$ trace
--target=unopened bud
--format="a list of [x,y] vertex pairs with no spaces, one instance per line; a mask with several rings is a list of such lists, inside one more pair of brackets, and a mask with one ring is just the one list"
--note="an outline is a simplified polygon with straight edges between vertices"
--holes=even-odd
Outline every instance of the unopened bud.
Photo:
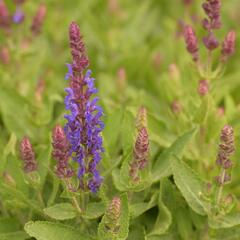
[[119,68],[117,74],[117,86],[119,90],[121,93],[125,90],[127,83],[127,79],[126,72],[125,68],[121,67],[123,68]]
[[234,54],[235,50],[236,35],[235,31],[230,31],[227,35],[222,45],[222,49],[221,51],[222,55],[222,59],[225,61],[226,60],[231,56]]
[[143,106],[141,106],[138,111],[136,119],[136,128],[139,130],[143,128],[144,126],[146,129],[147,125],[147,109]]
[[33,172],[37,170],[37,163],[35,157],[35,152],[34,152],[31,144],[29,138],[25,136],[22,140],[20,144],[20,155],[22,160],[24,164],[23,168],[25,173],[29,173]]
[[105,217],[105,225],[107,229],[114,232],[118,230],[119,228],[119,221],[121,213],[121,199],[118,197],[114,197],[108,207],[106,211]]
[[171,109],[174,114],[178,114],[182,111],[182,107],[181,103],[177,100],[174,100],[171,105]]
[[198,55],[198,41],[195,33],[193,29],[190,25],[187,25],[185,26],[184,35],[187,51],[192,55],[194,61],[197,61],[199,56]]
[[42,4],[43,5],[40,5],[35,16],[34,16],[31,27],[31,30],[34,35],[38,35],[41,31],[43,22],[44,21],[47,10],[46,6]]
[[213,33],[210,33],[208,36],[203,38],[203,42],[206,48],[210,51],[214,50],[215,49],[219,46],[219,42],[218,41],[214,35]]
[[209,91],[209,84],[207,80],[201,80],[199,81],[198,92],[200,96],[205,96]]

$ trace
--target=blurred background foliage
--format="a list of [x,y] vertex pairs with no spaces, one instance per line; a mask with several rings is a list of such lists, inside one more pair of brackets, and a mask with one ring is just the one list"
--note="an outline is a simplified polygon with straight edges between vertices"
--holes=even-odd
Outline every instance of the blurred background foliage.
[[[0,47],[7,47],[9,51],[9,63],[0,65],[0,150],[1,154],[0,175],[7,171],[15,178],[18,188],[24,192],[26,187],[23,183],[18,152],[18,140],[25,135],[29,136],[37,153],[42,184],[44,185],[49,165],[53,165],[51,158],[51,131],[57,123],[64,124],[64,88],[68,85],[64,77],[67,71],[65,64],[71,61],[68,43],[68,26],[73,19],[80,25],[90,60],[90,65],[98,87],[100,99],[105,111],[104,121],[106,126],[104,132],[104,142],[106,149],[103,164],[103,172],[115,163],[121,149],[119,142],[125,142],[132,145],[134,132],[134,117],[139,107],[143,104],[148,110],[148,125],[150,134],[152,163],[158,158],[159,154],[179,136],[194,127],[204,124],[206,131],[205,139],[199,139],[199,132],[185,153],[183,158],[209,181],[216,175],[215,160],[220,130],[226,122],[234,127],[236,135],[236,146],[240,145],[240,73],[239,69],[240,21],[240,0],[222,1],[222,27],[216,34],[222,41],[229,29],[234,29],[237,33],[236,53],[225,66],[225,72],[222,77],[211,82],[211,94],[203,99],[197,92],[199,77],[184,44],[182,34],[182,22],[193,24],[200,40],[204,34],[200,24],[203,14],[201,7],[202,1],[196,0],[189,6],[185,6],[182,0],[78,0],[71,1],[61,0],[41,0],[47,6],[47,14],[40,36],[33,36],[29,30],[32,19],[39,5],[40,1],[27,1],[23,6],[25,21],[19,25],[13,25],[9,33],[0,31]],[[239,174],[240,168],[239,163],[240,149],[238,146],[235,156],[233,180],[229,187],[240,198]],[[7,0],[10,11],[14,11],[15,7],[11,0]],[[202,44],[200,52],[204,59],[205,55]],[[178,103],[176,111],[173,111],[174,102]],[[224,115],[220,110],[224,106]]]

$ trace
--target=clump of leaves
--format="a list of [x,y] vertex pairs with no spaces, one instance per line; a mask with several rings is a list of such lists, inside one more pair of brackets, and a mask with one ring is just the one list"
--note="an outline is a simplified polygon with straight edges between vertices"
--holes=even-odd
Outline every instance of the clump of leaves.
[[[233,26],[240,20],[236,1],[224,2],[217,0],[204,0],[201,7],[197,1],[180,1],[173,6],[167,1],[121,1],[117,0],[99,1],[54,1],[41,5],[36,2],[20,0],[8,1],[0,0],[0,59],[1,63],[0,100],[0,149],[1,153],[0,176],[0,239],[25,240],[29,239],[46,240],[69,239],[141,240],[170,239],[239,239],[240,214],[239,203],[239,116],[239,80],[238,59],[234,57],[238,43],[237,34],[238,28]],[[67,65],[68,71],[65,75],[64,64],[69,61],[69,51],[72,59]],[[226,28],[231,30],[225,36],[219,40]],[[69,24],[69,45],[65,35]],[[91,76],[90,65],[97,79]],[[97,18],[92,12],[101,13]]]

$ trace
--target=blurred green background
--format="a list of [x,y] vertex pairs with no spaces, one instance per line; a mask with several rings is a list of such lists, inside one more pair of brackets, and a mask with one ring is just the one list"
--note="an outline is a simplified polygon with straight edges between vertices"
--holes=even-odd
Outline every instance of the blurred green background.
[[[191,5],[187,6],[180,0],[78,0],[70,1],[62,0],[32,1],[28,0],[23,6],[25,21],[20,25],[13,25],[9,34],[2,31],[0,35],[1,47],[5,46],[9,49],[10,57],[10,64],[1,64],[0,69],[0,150],[3,154],[4,162],[1,167],[2,172],[8,162],[9,153],[16,154],[17,140],[26,134],[30,137],[37,150],[39,159],[43,159],[42,174],[47,175],[45,168],[50,162],[51,129],[58,123],[64,124],[64,92],[67,82],[64,78],[67,71],[65,64],[71,61],[68,39],[68,27],[71,21],[75,21],[80,25],[90,60],[90,65],[98,87],[100,99],[105,111],[104,119],[106,126],[104,131],[105,143],[109,141],[111,147],[117,140],[119,131],[115,131],[122,123],[119,114],[125,108],[134,115],[139,105],[145,105],[149,112],[149,126],[151,141],[164,148],[170,145],[178,136],[198,123],[195,116],[206,110],[201,108],[202,100],[197,92],[199,77],[186,50],[182,35],[182,28],[183,22],[191,24],[196,30],[200,43],[204,33],[201,27],[201,20],[204,15],[201,7],[202,1],[193,0]],[[223,26],[216,34],[222,41],[229,30],[234,29],[237,33],[237,51],[226,66],[225,74],[211,85],[211,91],[214,101],[212,114],[208,120],[208,133],[204,153],[196,147],[191,150],[187,158],[191,160],[204,160],[213,163],[216,155],[216,144],[222,124],[229,121],[238,133],[240,129],[239,119],[240,99],[239,44],[240,0],[232,0],[222,2],[222,18]],[[35,37],[31,36],[30,27],[32,19],[40,3],[47,5],[47,15],[40,35]],[[176,116],[171,108],[174,101],[179,101],[183,109],[180,115]],[[215,113],[220,106],[225,106],[226,115],[221,118]],[[15,11],[15,5],[10,1],[6,1],[11,12]],[[201,43],[200,51],[202,59],[207,55]],[[158,148],[153,143],[152,154],[154,155]],[[219,58],[217,52],[215,58]]]

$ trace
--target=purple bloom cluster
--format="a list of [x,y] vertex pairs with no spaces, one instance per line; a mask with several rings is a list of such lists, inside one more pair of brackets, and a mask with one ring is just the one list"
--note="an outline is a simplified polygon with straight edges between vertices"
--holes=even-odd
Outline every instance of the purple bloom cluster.
[[23,22],[25,17],[23,12],[21,8],[17,8],[12,18],[14,23],[18,24]]
[[68,110],[70,114],[65,115],[67,122],[65,126],[65,132],[70,145],[70,154],[74,161],[78,162],[78,176],[80,183],[80,187],[85,190],[89,189],[93,192],[97,191],[102,181],[102,178],[97,169],[98,164],[101,159],[101,153],[103,152],[101,132],[104,126],[101,120],[103,113],[103,111],[101,107],[97,105],[98,98],[92,96],[98,92],[94,84],[94,78],[91,77],[91,71],[88,70],[84,73],[88,66],[88,60],[78,25],[74,21],[70,26],[69,33],[71,50],[73,63],[71,64],[67,64],[68,70],[66,77],[70,82],[69,87],[65,89],[67,93],[65,100],[66,110]]

